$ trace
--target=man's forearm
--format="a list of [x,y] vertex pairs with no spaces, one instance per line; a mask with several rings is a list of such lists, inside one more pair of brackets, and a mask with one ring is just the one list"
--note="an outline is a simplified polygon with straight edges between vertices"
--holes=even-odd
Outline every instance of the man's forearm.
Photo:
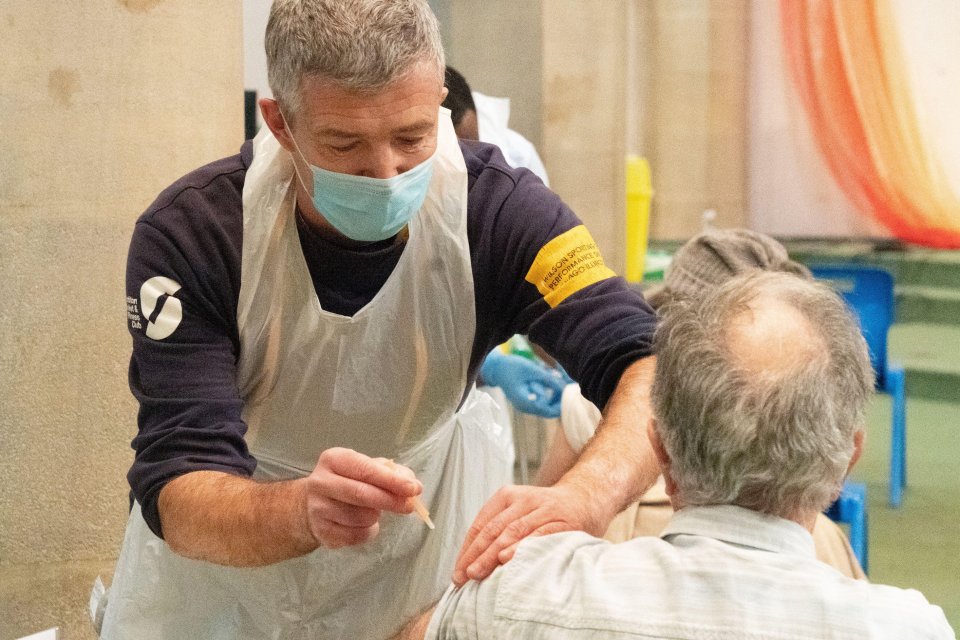
[[549,446],[543,456],[543,460],[534,479],[534,486],[552,486],[574,466],[580,454],[571,447],[562,428],[557,429]]
[[175,552],[186,557],[229,566],[262,566],[305,554],[318,547],[306,523],[305,490],[302,480],[266,483],[215,471],[197,471],[175,478],[162,489],[159,499],[159,511],[165,540]]
[[602,419],[595,434],[587,444],[575,465],[561,479],[558,484],[567,484],[579,487],[590,495],[602,497],[603,503],[596,506],[608,506],[610,518],[634,501],[655,482],[659,472],[654,453],[646,433],[647,423],[651,415],[649,398],[655,370],[655,357],[649,357],[635,363],[626,369],[604,411]]

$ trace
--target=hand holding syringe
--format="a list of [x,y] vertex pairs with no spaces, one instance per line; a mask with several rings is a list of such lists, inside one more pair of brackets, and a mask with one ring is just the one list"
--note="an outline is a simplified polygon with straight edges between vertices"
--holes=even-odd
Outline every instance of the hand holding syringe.
[[[419,497],[416,496],[408,499],[409,504],[413,507],[414,511],[420,518],[431,530],[435,529],[435,526],[430,517],[429,512]],[[391,458],[383,463],[391,469],[397,468],[396,464]]]
[[430,519],[418,497],[424,489],[412,470],[382,458],[373,458],[351,449],[336,447],[321,452],[316,467],[307,477],[295,481],[300,489],[306,527],[301,545],[304,553],[320,546],[331,549],[362,544],[378,536],[382,512],[405,514],[417,511],[425,523]]

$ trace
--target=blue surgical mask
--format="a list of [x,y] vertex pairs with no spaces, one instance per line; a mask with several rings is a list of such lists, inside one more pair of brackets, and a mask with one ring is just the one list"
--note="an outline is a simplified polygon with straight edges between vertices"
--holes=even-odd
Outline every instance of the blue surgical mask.
[[[432,177],[434,154],[413,168],[390,178],[382,179],[333,172],[311,165],[305,158],[294,139],[294,145],[303,162],[309,166],[313,175],[312,201],[314,206],[335,229],[351,240],[373,242],[391,238],[403,229],[422,206]],[[307,193],[311,192],[297,170],[297,174]]]

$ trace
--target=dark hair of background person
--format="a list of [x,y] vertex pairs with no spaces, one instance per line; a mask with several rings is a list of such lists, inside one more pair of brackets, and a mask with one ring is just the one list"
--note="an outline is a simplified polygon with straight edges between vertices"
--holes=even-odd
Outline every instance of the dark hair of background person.
[[448,89],[448,94],[442,104],[443,107],[450,109],[452,121],[455,127],[459,126],[465,114],[470,111],[476,112],[476,107],[472,96],[470,87],[463,75],[449,65],[445,67],[445,85]]

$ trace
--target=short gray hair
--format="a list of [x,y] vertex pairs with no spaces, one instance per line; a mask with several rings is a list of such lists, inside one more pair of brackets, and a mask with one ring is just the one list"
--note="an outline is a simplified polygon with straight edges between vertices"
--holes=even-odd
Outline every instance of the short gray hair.
[[426,0],[275,0],[270,12],[265,39],[269,83],[274,96],[289,115],[299,109],[300,87],[305,76],[327,77],[352,91],[376,91],[399,79],[417,63],[424,62],[436,68],[438,87],[442,87],[445,62],[438,23]]
[[[823,510],[836,497],[853,454],[853,434],[864,425],[866,403],[873,390],[873,377],[867,347],[854,318],[834,291],[819,283],[783,273],[758,272],[733,278],[698,301],[688,300],[668,306],[656,336],[657,366],[652,395],[658,433],[671,460],[670,470],[683,505],[733,504],[782,517]],[[761,354],[746,354],[742,337],[759,328],[766,318],[768,335],[778,329],[762,311],[771,309],[793,317],[800,331],[779,336],[775,345],[760,340]],[[781,355],[770,357],[779,348]]]

